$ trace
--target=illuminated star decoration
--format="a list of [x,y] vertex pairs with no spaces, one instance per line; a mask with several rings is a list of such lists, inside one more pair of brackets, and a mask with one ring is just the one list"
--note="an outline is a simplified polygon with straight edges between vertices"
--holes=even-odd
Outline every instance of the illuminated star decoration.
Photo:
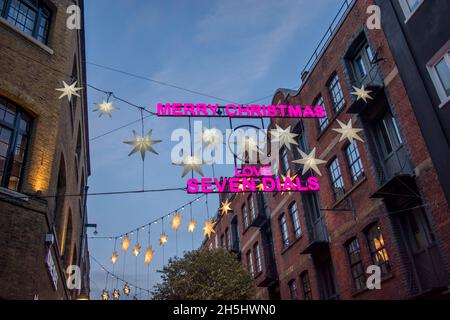
[[278,142],[280,143],[280,147],[286,146],[290,151],[291,149],[291,144],[296,145],[297,147],[298,143],[297,143],[294,138],[298,136],[298,134],[292,133],[291,130],[291,126],[285,129],[283,129],[277,125],[276,124],[276,129],[270,131],[273,138],[272,142]]
[[317,173],[318,175],[322,175],[318,167],[318,165],[326,163],[326,161],[319,159],[315,158],[316,150],[316,148],[314,148],[309,155],[303,152],[302,150],[298,149],[301,155],[302,159],[296,160],[292,162],[304,165],[302,175],[304,175],[307,171],[311,169]]
[[118,110],[120,108],[115,107],[113,104],[114,101],[104,101],[103,99],[103,102],[99,104],[96,103],[97,106],[98,107],[93,110],[95,112],[99,112],[99,117],[101,117],[103,115],[107,115],[111,118],[112,117],[112,113],[114,110]]
[[80,97],[80,95],[76,92],[84,89],[81,87],[76,87],[77,81],[75,81],[72,85],[68,85],[64,80],[63,83],[64,88],[57,88],[56,91],[58,91],[62,92],[61,96],[58,98],[61,99],[66,96],[68,97],[68,101],[70,102],[73,95],[74,96]]
[[180,228],[182,220],[182,217],[180,213],[175,213],[171,221],[171,229],[174,230],[178,230]]
[[258,153],[262,153],[262,152],[259,147],[258,143],[253,137],[249,137],[241,136],[235,144],[239,145],[238,146],[238,156],[242,157],[246,155],[246,153],[250,155],[251,154]]
[[210,239],[212,234],[215,233],[214,226],[214,222],[210,219],[205,222],[205,226],[203,228],[204,233],[204,237],[208,237],[208,239]]
[[120,293],[118,289],[114,289],[113,294],[113,298],[116,300],[118,300],[120,296]]
[[142,136],[137,133],[133,130],[134,138],[136,138],[132,141],[127,141],[123,143],[131,145],[135,148],[130,152],[129,156],[133,155],[134,153],[139,152],[141,153],[142,160],[145,160],[145,157],[146,151],[151,152],[155,154],[158,154],[154,148],[152,146],[155,144],[162,142],[161,140],[151,140],[152,130],[149,131],[146,135]]
[[123,291],[126,296],[127,296],[129,295],[131,290],[128,284],[125,284],[124,288],[123,286]]
[[231,206],[231,202],[227,199],[226,201],[221,203],[221,206],[219,210],[220,210],[222,215],[227,215],[231,210],[232,212]]
[[168,239],[168,238],[167,234],[163,232],[161,235],[159,240],[160,246],[162,246],[167,243]]
[[148,265],[152,262],[154,254],[154,250],[153,250],[152,246],[149,246],[146,250],[144,259],[144,263]]
[[[283,190],[286,184],[286,180],[289,179],[292,186],[286,187],[286,191],[290,194],[292,192],[288,192],[291,191],[293,187],[295,188],[296,186],[294,182],[295,178],[296,180],[297,175],[291,176],[291,174],[290,169],[289,169],[286,174],[286,176],[282,175],[282,186]],[[285,191],[282,192],[282,193],[283,194]]]
[[139,243],[136,243],[136,244],[133,250],[133,255],[137,257],[139,254],[141,250],[141,245],[140,247]]
[[202,176],[204,176],[204,174],[201,169],[200,165],[202,164],[202,160],[200,160],[200,157],[196,155],[192,156],[187,156],[183,159],[181,163],[184,167],[183,173],[182,174],[182,178],[183,178],[192,171],[196,172]]
[[348,139],[353,144],[354,140],[358,140],[362,142],[364,142],[364,140],[357,134],[362,131],[364,130],[362,129],[353,128],[352,124],[352,120],[350,119],[347,125],[338,120],[337,120],[341,128],[339,129],[332,129],[332,130],[341,134],[341,136],[339,142],[344,141],[342,140]]
[[103,299],[104,301],[109,300],[109,292],[105,290],[103,290],[101,297],[102,297],[102,301]]
[[116,263],[119,256],[116,250],[112,255],[111,257],[111,261],[114,265]]
[[122,246],[121,247],[123,251],[127,251],[129,247],[130,243],[130,240],[128,236],[129,235],[125,235],[123,238],[122,242]]
[[373,99],[370,95],[370,93],[373,91],[367,90],[365,88],[363,84],[362,88],[358,88],[354,86],[353,85],[354,92],[351,92],[351,94],[356,96],[357,97],[357,101],[362,100],[363,100],[366,104],[368,99],[373,100]]
[[193,233],[195,230],[197,225],[197,221],[193,219],[189,222],[188,227],[188,232],[189,232]]

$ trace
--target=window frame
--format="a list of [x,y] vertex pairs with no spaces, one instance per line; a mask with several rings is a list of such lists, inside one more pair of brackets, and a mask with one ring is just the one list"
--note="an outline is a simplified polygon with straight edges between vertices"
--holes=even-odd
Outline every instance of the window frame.
[[[27,157],[31,141],[33,119],[29,113],[16,104],[0,96],[0,103],[3,103],[7,108],[8,106],[15,108],[14,123],[12,124],[0,119],[0,127],[4,128],[12,132],[9,138],[8,146],[5,159],[4,170],[0,179],[0,188],[4,188],[11,191],[20,192],[23,184],[23,179]],[[11,183],[11,178],[16,150],[19,144],[18,141],[19,136],[23,136],[26,140],[22,162],[16,187],[16,189],[9,188],[9,184]],[[22,117],[23,115],[30,120],[27,123],[27,128],[24,130],[20,128]]]
[[[353,237],[346,242],[345,247],[350,268],[350,271],[353,282],[353,286],[357,291],[361,290],[365,287],[366,281],[366,275],[364,271],[364,266],[361,253],[361,247],[357,238],[358,237]],[[358,267],[361,273],[355,274],[355,269],[356,271]],[[354,255],[358,255],[357,256],[356,260],[351,259]],[[355,246],[351,247],[356,243],[356,248]]]
[[286,214],[284,213],[282,213],[278,219],[279,223],[280,230],[282,243],[282,248],[285,249],[289,247],[290,243],[289,235],[289,231],[287,223]]
[[[345,108],[345,104],[346,104],[344,93],[340,82],[339,76],[336,71],[330,78],[327,84],[327,86],[330,98],[332,108],[332,112],[334,116],[335,115]],[[340,101],[336,101],[336,98],[339,93],[341,97]],[[334,93],[334,89],[338,89],[338,94],[335,95]]]
[[288,283],[289,290],[290,296],[290,300],[294,301],[297,300],[298,300],[298,289],[296,281],[296,279],[291,279]]
[[280,150],[280,168],[283,175],[287,175],[287,173],[290,169],[289,155],[289,151],[287,147],[283,146]]
[[404,14],[405,18],[404,24],[405,23],[407,23],[411,18],[418,10],[425,1],[423,0],[418,0],[419,3],[418,4],[416,8],[412,9],[410,7],[408,0],[399,0],[399,3],[402,10]]
[[253,261],[253,255],[251,250],[249,250],[246,255],[247,261],[247,269],[250,274],[254,277],[255,275],[255,271]]
[[[4,0],[3,8],[0,8],[0,16],[7,21],[7,23],[16,28],[25,34],[31,37],[40,43],[48,46],[48,41],[52,22],[53,16],[53,12],[49,6],[45,2],[41,0],[36,0],[37,5],[31,1],[27,0],[15,0],[24,5],[31,10],[36,14],[35,20],[33,22],[33,30],[30,34],[22,29],[21,27],[9,20],[9,16],[11,8],[12,0]],[[41,22],[43,18],[47,18],[47,25],[43,39],[39,33]],[[44,11],[48,11],[48,15],[46,16]]]
[[262,271],[262,260],[260,246],[258,242],[254,245],[253,249],[255,253],[255,269],[257,274],[261,273]]
[[322,94],[320,94],[314,99],[313,106],[322,106],[325,116],[324,118],[318,118],[318,125],[319,133],[321,133],[329,126],[330,122],[328,116],[328,115],[325,104],[324,98]]
[[302,288],[303,292],[304,300],[313,300],[311,284],[308,271],[305,271],[300,274],[301,284],[302,282]]
[[253,198],[253,194],[250,194],[247,199],[248,200],[250,217],[249,224],[253,223],[253,222],[256,218],[256,212],[255,203]]
[[[364,230],[364,234],[370,254],[372,263],[380,267],[382,276],[390,275],[392,271],[391,261],[385,243],[383,234],[379,222],[376,222],[371,224]],[[376,228],[383,241],[382,242],[382,246],[379,248],[373,248],[372,245],[373,241],[369,237],[369,233],[375,228]],[[376,258],[379,252],[383,252],[382,256],[386,255],[387,259],[382,263],[377,262]],[[386,266],[386,271],[383,270],[383,266]]]
[[438,51],[438,52],[427,64],[427,69],[428,71],[439,98],[440,102],[439,108],[443,108],[450,100],[450,94],[447,94],[438,72],[436,69],[436,67],[443,59],[446,63],[450,71],[450,41],[448,41],[444,47]]
[[243,221],[244,230],[245,230],[249,227],[250,223],[248,217],[248,211],[246,203],[243,203],[243,204],[241,208]]
[[[289,212],[291,217],[295,238],[298,239],[302,236],[302,231],[299,214],[298,209],[298,207],[296,201],[293,201],[289,206]],[[294,212],[293,207],[295,207],[295,211]]]
[[[330,179],[332,190],[336,200],[341,199],[345,194],[345,184],[342,173],[338,157],[334,157],[329,163],[327,166],[327,168]],[[341,191],[342,192],[338,192],[339,188],[335,184],[339,181],[341,181],[342,184]],[[335,177],[334,173],[336,172],[337,169],[339,171],[339,175]],[[332,167],[336,162],[336,168],[332,168]]]
[[[351,178],[353,184],[355,184],[362,180],[365,176],[365,172],[358,146],[357,142],[353,141],[352,143],[348,143],[345,147],[344,150],[347,166],[348,167]],[[360,170],[357,172],[355,168],[356,163],[360,166]],[[355,160],[351,160],[351,154],[355,152]],[[353,146],[354,148],[354,152],[349,152],[349,148]],[[357,176],[354,174],[358,173],[358,175]]]

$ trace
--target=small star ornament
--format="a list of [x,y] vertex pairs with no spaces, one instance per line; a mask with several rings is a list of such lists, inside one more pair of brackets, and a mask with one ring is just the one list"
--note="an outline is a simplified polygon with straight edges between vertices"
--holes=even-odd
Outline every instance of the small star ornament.
[[226,201],[221,203],[221,205],[220,209],[219,209],[222,215],[228,215],[229,212],[232,211],[231,206],[232,203],[227,199]]
[[182,175],[182,179],[192,171],[196,172],[202,176],[204,176],[204,174],[201,169],[201,167],[200,167],[203,162],[198,155],[193,155],[195,156],[187,156],[182,160],[181,165],[185,167],[184,168]]
[[103,99],[103,102],[99,104],[96,103],[97,109],[96,107],[93,111],[95,112],[99,112],[99,117],[101,117],[103,115],[108,115],[111,119],[112,115],[112,112],[119,109],[120,108],[115,107],[113,104],[114,101],[104,101]]
[[212,234],[216,233],[215,232],[214,227],[214,222],[210,219],[205,222],[205,226],[203,228],[204,233],[204,237],[208,237],[208,239],[210,239]]
[[202,139],[206,146],[213,146],[215,147],[221,145],[223,142],[223,138],[221,133],[218,129],[214,128],[211,129],[205,128],[203,132]]
[[153,250],[152,246],[149,246],[146,250],[144,258],[144,262],[147,266],[148,265],[152,262],[154,254],[154,250]]
[[131,290],[128,284],[125,284],[124,288],[123,286],[123,291],[126,296],[128,296],[130,294]]
[[197,221],[193,219],[189,222],[188,227],[188,232],[193,233],[195,230],[197,225]]
[[129,235],[125,235],[123,238],[121,248],[125,253],[127,251],[130,245],[130,240],[128,236]]
[[103,298],[101,299],[105,301],[109,300],[110,296],[109,297],[109,292],[107,290],[103,290],[101,297]]
[[178,230],[180,228],[182,220],[182,217],[180,213],[176,213],[172,218],[171,225],[171,229],[174,230]]
[[111,261],[114,265],[117,261],[119,256],[116,250],[112,255],[111,257]]
[[[290,195],[293,188],[294,190],[296,187],[294,181],[297,177],[297,175],[295,175],[291,176],[291,172],[289,169],[288,172],[287,171],[286,176],[282,175],[282,188],[286,190],[281,193],[283,194],[287,191]],[[287,179],[287,183],[286,181]],[[289,183],[289,187],[288,185]]]
[[135,153],[140,152],[142,160],[144,161],[146,152],[150,152],[159,155],[153,147],[154,144],[160,143],[163,141],[161,140],[153,140],[151,139],[152,131],[151,129],[146,135],[142,136],[137,133],[133,130],[134,137],[134,141],[126,141],[123,143],[131,145],[135,148],[130,152],[129,156],[133,155]]
[[163,232],[161,235],[159,240],[160,246],[162,246],[166,244],[168,240],[168,238],[167,234]]
[[339,142],[344,141],[342,140],[348,139],[353,144],[354,140],[358,140],[362,142],[364,142],[364,140],[357,134],[362,131],[364,130],[362,129],[353,128],[352,122],[351,118],[347,124],[342,123],[340,120],[337,120],[341,128],[339,129],[332,129],[332,130],[341,134],[341,136]]
[[257,141],[254,137],[247,137],[243,135],[242,135],[238,138],[238,142],[233,142],[238,146],[237,155],[241,158],[242,158],[248,154],[248,155],[257,154],[262,154],[261,148],[260,147]]
[[301,155],[302,159],[296,160],[292,162],[304,165],[303,166],[303,170],[302,175],[304,175],[307,171],[311,169],[321,176],[322,175],[318,167],[318,165],[326,163],[326,161],[319,159],[317,159],[315,155],[316,153],[316,148],[314,148],[311,152],[310,154],[305,154],[302,150],[298,149]]
[[280,147],[286,146],[290,151],[291,149],[291,144],[294,145],[298,146],[298,143],[293,139],[299,135],[291,132],[291,126],[285,129],[283,129],[277,125],[276,124],[276,129],[272,130],[271,131],[272,138],[272,142],[278,142],[280,143]]
[[136,258],[138,256],[141,250],[141,245],[140,247],[139,243],[136,243],[136,244],[133,249],[133,254]]
[[114,289],[113,294],[113,296],[114,300],[118,300],[120,297],[120,291],[118,289]]
[[351,92],[351,94],[357,97],[357,101],[362,100],[366,103],[367,103],[369,99],[372,100],[374,100],[373,99],[370,94],[373,91],[367,90],[366,90],[364,85],[360,88],[356,88],[358,87],[353,86],[354,92]]
[[70,102],[72,98],[72,96],[76,96],[79,97],[81,96],[77,93],[84,88],[81,87],[76,87],[77,83],[77,81],[76,80],[73,84],[69,85],[64,81],[63,82],[63,88],[57,88],[56,91],[58,91],[62,92],[61,96],[58,98],[61,99],[67,96],[68,97],[68,101]]

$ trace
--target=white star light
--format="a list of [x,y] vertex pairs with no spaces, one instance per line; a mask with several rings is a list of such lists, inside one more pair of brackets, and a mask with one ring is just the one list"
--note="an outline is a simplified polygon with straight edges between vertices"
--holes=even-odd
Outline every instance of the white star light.
[[316,158],[316,148],[314,148],[309,155],[303,152],[302,150],[298,149],[302,157],[302,159],[296,160],[292,162],[304,165],[302,175],[304,175],[307,171],[311,169],[317,173],[318,175],[322,175],[318,167],[318,165],[326,163],[326,161],[319,159]]
[[250,158],[250,155],[256,154],[260,154],[264,153],[260,150],[264,148],[264,145],[260,148],[259,144],[255,138],[253,137],[247,137],[244,135],[240,135],[237,141],[238,142],[233,142],[238,146],[237,155],[238,157],[242,158],[246,156],[246,153]]
[[357,101],[362,100],[363,100],[366,104],[368,99],[373,100],[373,99],[370,95],[370,93],[373,91],[367,90],[366,90],[364,85],[363,84],[362,88],[358,88],[354,86],[353,85],[354,92],[351,92],[351,94],[356,96],[357,97]]
[[358,134],[358,132],[360,132],[364,130],[362,129],[353,128],[352,124],[352,120],[350,119],[347,125],[338,120],[337,120],[341,128],[339,129],[332,129],[332,130],[341,134],[341,136],[339,142],[344,141],[342,140],[348,139],[353,144],[354,140],[358,140],[362,142],[364,142],[364,141]]
[[214,128],[211,129],[205,128],[203,134],[202,139],[206,146],[218,146],[223,143],[223,138],[221,133],[218,129]]
[[70,102],[73,95],[74,96],[80,97],[80,95],[76,92],[84,89],[81,87],[76,87],[77,81],[76,81],[72,84],[69,86],[64,80],[63,83],[64,88],[57,88],[56,91],[58,91],[62,92],[62,95],[58,98],[61,99],[66,96],[68,97],[68,101]]
[[182,174],[182,178],[184,178],[189,172],[194,171],[201,175],[201,176],[205,176],[200,167],[200,165],[204,163],[203,162],[198,154],[197,154],[193,156],[187,156],[181,161],[180,165],[184,165],[184,169]]
[[272,130],[271,129],[271,134],[273,137],[273,142],[278,142],[280,143],[280,147],[286,146],[290,151],[291,149],[291,144],[296,145],[298,145],[294,138],[298,136],[298,134],[292,133],[291,130],[291,126],[285,129],[283,129],[277,125],[276,124],[276,129]]
[[112,113],[114,110],[118,110],[120,108],[115,107],[113,104],[114,101],[112,101],[108,102],[103,100],[103,102],[99,104],[96,103],[97,107],[92,111],[97,112],[98,110],[99,114],[99,118],[100,117],[104,114],[110,116],[108,117],[112,117]]
[[152,130],[149,131],[147,135],[142,136],[137,133],[133,130],[133,132],[135,139],[132,141],[127,141],[123,143],[131,145],[135,148],[130,152],[129,156],[133,155],[135,153],[140,151],[142,159],[143,160],[145,160],[145,157],[146,151],[151,152],[155,154],[158,154],[154,148],[153,149],[152,145],[162,142],[161,140],[151,140]]

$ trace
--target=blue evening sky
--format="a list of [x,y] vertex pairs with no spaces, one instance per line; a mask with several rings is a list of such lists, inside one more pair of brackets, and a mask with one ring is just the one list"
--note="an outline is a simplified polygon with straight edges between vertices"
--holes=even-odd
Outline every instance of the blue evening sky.
[[[277,88],[297,88],[300,82],[300,72],[344,0],[229,0],[225,1],[183,0],[96,0],[85,2],[87,60],[233,101],[242,103],[273,94]],[[98,224],[100,236],[111,236],[125,232],[170,212],[194,198],[181,191],[174,192],[90,197],[88,203],[89,222]],[[92,174],[89,180],[90,192],[137,190],[142,186],[142,162],[137,154],[129,158],[130,147],[122,142],[132,139],[132,130],[141,131],[138,123],[90,142]],[[221,103],[219,101],[141,80],[88,65],[88,84],[113,92],[120,97],[155,111],[157,102]],[[186,179],[181,179],[182,168],[171,164],[170,152],[175,143],[170,141],[172,130],[187,126],[187,119],[166,119],[150,118],[145,120],[145,131],[153,129],[153,137],[164,141],[156,146],[160,156],[148,154],[145,163],[145,188],[185,187]],[[92,112],[95,103],[105,98],[101,93],[88,89],[90,138],[95,137],[139,118],[138,110],[119,102],[115,103],[121,109],[114,112],[112,119],[98,116]],[[147,288],[147,268],[144,264],[142,253],[138,258],[136,278],[136,259],[128,252],[124,275],[128,282]],[[110,257],[113,251],[114,241],[104,240],[89,240],[90,254],[112,271]],[[162,250],[157,243],[162,226],[158,224],[152,228],[151,243],[155,249],[155,259],[150,268],[150,286],[158,281],[157,270],[161,269],[163,263]],[[91,260],[91,282],[92,298],[97,299],[105,285],[106,274]],[[193,214],[199,223],[194,239],[194,246],[198,247],[203,239],[201,229],[207,216],[205,200],[193,204]],[[192,239],[185,229],[189,215],[186,207],[182,228],[178,232],[178,252],[192,249]],[[165,259],[176,254],[175,232],[170,231],[170,224],[168,219],[164,225],[170,239],[165,249]],[[119,259],[114,271],[119,276],[123,276],[123,256],[118,243]],[[216,166],[216,176],[232,174],[233,166]],[[211,195],[209,199],[211,216],[218,209],[218,196]],[[229,124],[227,119],[213,119],[212,126],[224,128]],[[138,237],[143,250],[147,247],[147,229]],[[204,166],[205,175],[212,176],[212,168]],[[110,279],[107,284],[110,291],[115,284]],[[135,233],[132,238],[133,246],[137,237]],[[271,98],[259,103],[269,103]]]

